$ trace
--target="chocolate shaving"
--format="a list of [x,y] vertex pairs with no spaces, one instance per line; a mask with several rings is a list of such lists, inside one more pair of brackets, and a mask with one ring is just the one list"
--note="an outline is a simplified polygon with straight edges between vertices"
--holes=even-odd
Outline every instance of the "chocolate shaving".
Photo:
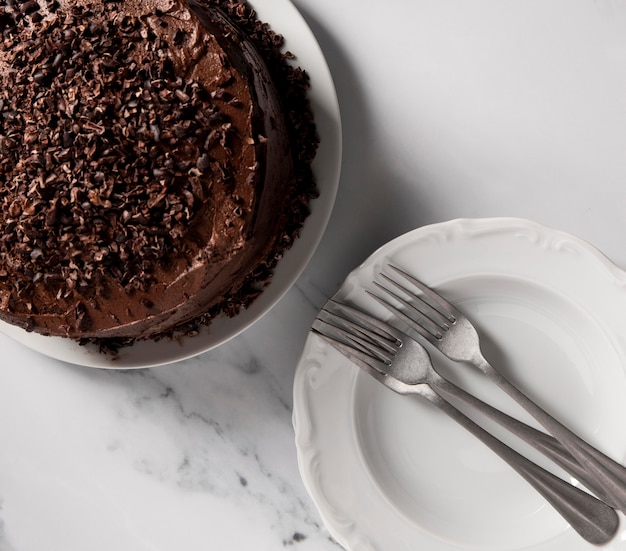
[[[26,279],[29,272],[61,276],[70,263],[75,264],[78,286],[96,272],[116,277],[132,292],[139,276],[144,287],[150,283],[152,272],[180,248],[178,226],[189,224],[201,203],[191,200],[200,188],[187,178],[190,167],[206,170],[214,143],[208,138],[216,134],[226,141],[228,116],[220,110],[215,100],[193,81],[183,82],[175,73],[166,46],[145,41],[147,29],[139,19],[127,17],[118,25],[106,22],[90,24],[81,37],[75,23],[90,18],[83,6],[73,6],[71,18],[46,23],[18,48],[10,51],[12,65],[32,67],[31,77],[25,78],[23,71],[6,74],[0,94],[0,130],[2,153],[0,160],[0,225],[6,228],[16,222],[0,239],[1,262],[13,264]],[[16,23],[5,27],[6,32],[29,30],[30,21],[5,5],[0,14]],[[33,1],[22,4],[18,13],[28,15],[41,8]],[[197,113],[204,113],[207,124],[198,123]],[[51,187],[51,178],[68,178]],[[61,242],[73,242],[73,248],[58,247]],[[145,163],[145,151],[150,151],[151,165]],[[130,62],[128,52],[140,52]]]

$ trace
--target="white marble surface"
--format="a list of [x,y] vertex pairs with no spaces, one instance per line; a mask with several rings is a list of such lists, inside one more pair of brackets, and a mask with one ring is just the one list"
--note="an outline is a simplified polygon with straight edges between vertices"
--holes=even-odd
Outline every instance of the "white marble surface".
[[531,0],[527,2],[465,0],[294,0],[319,40],[335,79],[344,127],[344,165],[337,202],[328,230],[310,265],[282,301],[256,325],[221,348],[180,364],[141,371],[117,372],[81,368],[47,359],[0,335],[0,551],[84,551],[265,550],[290,549],[324,551],[340,548],[329,536],[303,486],[298,473],[291,416],[293,373],[310,323],[317,310],[353,267],[384,242],[414,227],[458,217],[519,216],[568,231],[594,243],[620,266],[626,268],[626,219],[624,215],[626,178],[626,4],[620,0]]

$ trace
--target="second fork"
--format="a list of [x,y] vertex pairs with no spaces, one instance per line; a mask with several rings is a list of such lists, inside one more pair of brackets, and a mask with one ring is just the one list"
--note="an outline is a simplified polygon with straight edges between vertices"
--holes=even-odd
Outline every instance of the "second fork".
[[561,423],[527,396],[500,371],[490,364],[482,354],[478,332],[470,320],[445,298],[404,270],[390,264],[391,269],[403,278],[407,285],[382,273],[384,279],[402,292],[409,300],[379,283],[375,284],[402,305],[401,309],[374,293],[368,293],[406,324],[411,335],[417,339],[424,338],[447,357],[455,361],[465,362],[475,367],[493,381],[538,421],[577,460],[587,473],[593,488],[597,493],[626,514],[626,468],[591,445]]

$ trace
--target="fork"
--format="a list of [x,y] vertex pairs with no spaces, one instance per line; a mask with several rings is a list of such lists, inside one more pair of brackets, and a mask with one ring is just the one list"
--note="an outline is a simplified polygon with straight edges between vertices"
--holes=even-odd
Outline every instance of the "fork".
[[401,319],[409,328],[409,334],[415,338],[423,337],[447,357],[455,361],[468,362],[492,380],[538,421],[580,464],[592,479],[591,487],[615,507],[626,514],[626,468],[601,452],[577,435],[534,402],[486,360],[480,348],[480,337],[474,325],[454,306],[435,291],[401,268],[389,264],[391,269],[421,293],[416,293],[407,285],[381,272],[380,276],[410,298],[405,298],[379,282],[375,282],[376,286],[402,304],[402,309],[393,306],[389,301],[370,291],[372,297]]
[[[572,476],[595,494],[599,498],[610,506],[614,507],[611,497],[607,495],[579,462],[553,437],[526,424],[512,417],[481,400],[449,380],[440,373],[432,362],[426,350],[416,342],[406,344],[408,340],[416,341],[395,328],[396,335],[400,335],[406,347],[410,346],[415,349],[413,362],[406,368],[412,370],[448,399],[452,397],[467,405],[508,430],[513,434],[539,451]],[[318,317],[320,321],[333,323],[336,327],[340,322],[349,326],[348,328],[357,331],[362,329],[349,324],[348,320],[339,318],[331,309],[343,309],[344,318],[347,311],[354,317],[359,317],[371,324],[378,324],[379,329],[382,322],[362,312],[336,302],[331,299]],[[403,375],[404,380],[412,375]]]
[[[452,397],[473,408],[538,450],[590,490],[599,498],[610,506],[615,507],[611,499],[595,481],[578,461],[553,437],[526,424],[512,417],[481,400],[450,381],[440,373],[432,362],[429,354],[416,342],[409,345],[416,349],[414,363],[410,367],[429,379],[429,384],[446,397]],[[320,321],[328,321],[329,316],[333,318],[332,322],[336,327],[338,320],[345,324],[350,322],[332,313],[331,308],[343,308],[344,313],[349,311],[353,317],[360,317],[370,324],[378,324],[379,329],[382,322],[346,305],[341,306],[331,299],[319,316]],[[396,330],[396,335],[400,334],[405,342],[411,337]],[[351,329],[360,330],[352,324]]]
[[504,460],[542,495],[584,539],[595,544],[605,543],[611,539],[617,530],[619,522],[616,512],[609,506],[595,497],[568,483],[529,460],[499,440],[468,417],[439,393],[448,383],[439,377],[433,369],[428,353],[425,348],[396,329],[383,322],[355,309],[330,300],[312,325],[312,329],[367,373],[390,389],[400,394],[417,394],[427,399],[484,443]]

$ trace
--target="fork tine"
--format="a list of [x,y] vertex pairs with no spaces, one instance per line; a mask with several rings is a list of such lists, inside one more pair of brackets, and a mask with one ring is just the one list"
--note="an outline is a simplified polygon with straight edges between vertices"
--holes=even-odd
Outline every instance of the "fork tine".
[[418,295],[407,287],[406,285],[390,277],[384,273],[380,273],[379,276],[411,298],[411,303],[378,282],[373,282],[378,286],[402,303],[410,306],[419,311],[422,315],[426,317],[426,323],[430,320],[444,329],[448,329],[451,321],[447,316],[443,314],[424,299],[424,295]]
[[[390,263],[389,267],[398,273],[421,291],[424,296],[422,300],[427,303],[433,308],[448,319],[449,322],[454,323],[459,314],[455,307],[432,289],[422,282],[402,269]],[[409,290],[405,289],[407,293],[412,294]]]
[[410,302],[388,288],[375,281],[375,285],[407,308],[411,315],[409,316],[397,308],[390,302],[382,297],[368,290],[366,292],[395,315],[401,318],[411,327],[417,331],[426,338],[442,339],[442,331],[446,331],[449,327],[447,323],[447,319],[440,324],[433,321],[421,307]]
[[311,330],[322,338],[364,371],[377,380],[385,385],[389,376],[379,368],[384,364],[379,360],[374,358],[369,354],[360,350],[353,345],[347,344],[338,339],[335,331],[336,327],[323,321],[318,318],[314,322]]
[[372,331],[381,337],[398,344],[402,341],[400,332],[388,324],[374,317],[369,315],[364,312],[343,303],[330,299],[322,309],[328,312],[331,312],[345,319],[351,320],[359,325]]
[[363,371],[376,380],[386,386],[393,387],[390,376],[388,374],[381,372],[362,359],[358,358],[353,355],[353,350],[347,345],[320,333],[318,333],[323,339],[345,356]]
[[[432,333],[424,328],[423,326],[405,313],[383,298],[366,289],[366,293],[383,306],[398,318],[408,325],[408,327],[423,337],[428,341],[434,343],[441,340],[442,336],[440,332]],[[407,307],[412,308],[412,307],[409,303]],[[414,311],[419,314],[417,310]]]
[[337,338],[342,339],[350,344],[356,344],[361,351],[369,354],[386,363],[390,363],[397,350],[397,345],[394,347],[392,343],[385,339],[351,321],[326,310],[322,310],[318,315],[317,320],[326,326],[327,332],[337,340]]

